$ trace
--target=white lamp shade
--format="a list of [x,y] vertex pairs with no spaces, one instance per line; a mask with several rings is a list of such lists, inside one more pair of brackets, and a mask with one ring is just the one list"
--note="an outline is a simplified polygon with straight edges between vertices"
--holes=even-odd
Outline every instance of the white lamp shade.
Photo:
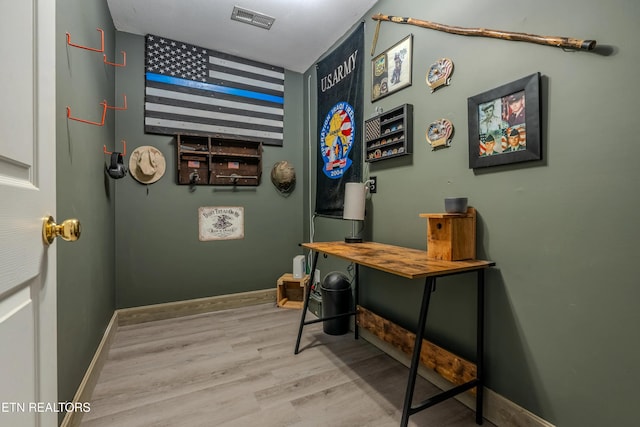
[[343,212],[343,219],[356,220],[364,220],[365,214],[365,201],[366,191],[364,183],[353,182],[351,183],[346,183],[345,188],[345,194]]

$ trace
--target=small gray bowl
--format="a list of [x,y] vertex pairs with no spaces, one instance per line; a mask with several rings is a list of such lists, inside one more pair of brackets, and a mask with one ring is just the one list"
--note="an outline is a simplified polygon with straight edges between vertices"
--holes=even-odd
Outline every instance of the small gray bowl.
[[453,197],[449,198],[445,198],[445,213],[466,213],[467,211],[468,198],[464,197]]

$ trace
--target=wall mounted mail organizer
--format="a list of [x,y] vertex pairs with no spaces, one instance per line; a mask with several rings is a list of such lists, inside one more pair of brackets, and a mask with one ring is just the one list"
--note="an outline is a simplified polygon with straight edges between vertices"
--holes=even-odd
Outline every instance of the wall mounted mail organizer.
[[180,134],[176,136],[178,180],[178,184],[185,185],[223,185],[256,186],[260,184],[262,169],[262,142],[257,142],[222,138],[215,136],[197,136]]

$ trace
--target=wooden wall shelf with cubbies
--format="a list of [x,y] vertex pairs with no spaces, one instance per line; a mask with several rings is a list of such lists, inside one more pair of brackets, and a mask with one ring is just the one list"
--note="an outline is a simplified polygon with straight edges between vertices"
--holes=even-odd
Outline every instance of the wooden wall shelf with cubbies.
[[391,158],[407,155],[412,153],[413,132],[413,104],[404,104],[365,121],[365,134],[366,156],[365,160],[368,162],[374,162]]
[[178,184],[185,185],[220,185],[259,186],[262,172],[262,142],[257,142],[223,138],[215,136],[197,136],[180,134],[176,136],[178,180]]

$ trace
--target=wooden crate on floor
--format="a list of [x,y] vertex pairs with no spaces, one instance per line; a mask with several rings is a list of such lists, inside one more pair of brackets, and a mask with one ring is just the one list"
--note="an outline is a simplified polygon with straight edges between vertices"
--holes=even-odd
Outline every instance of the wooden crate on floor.
[[286,273],[278,279],[276,292],[277,304],[278,307],[301,309],[303,306],[306,286],[309,281],[309,274],[301,278],[294,278],[291,273]]

